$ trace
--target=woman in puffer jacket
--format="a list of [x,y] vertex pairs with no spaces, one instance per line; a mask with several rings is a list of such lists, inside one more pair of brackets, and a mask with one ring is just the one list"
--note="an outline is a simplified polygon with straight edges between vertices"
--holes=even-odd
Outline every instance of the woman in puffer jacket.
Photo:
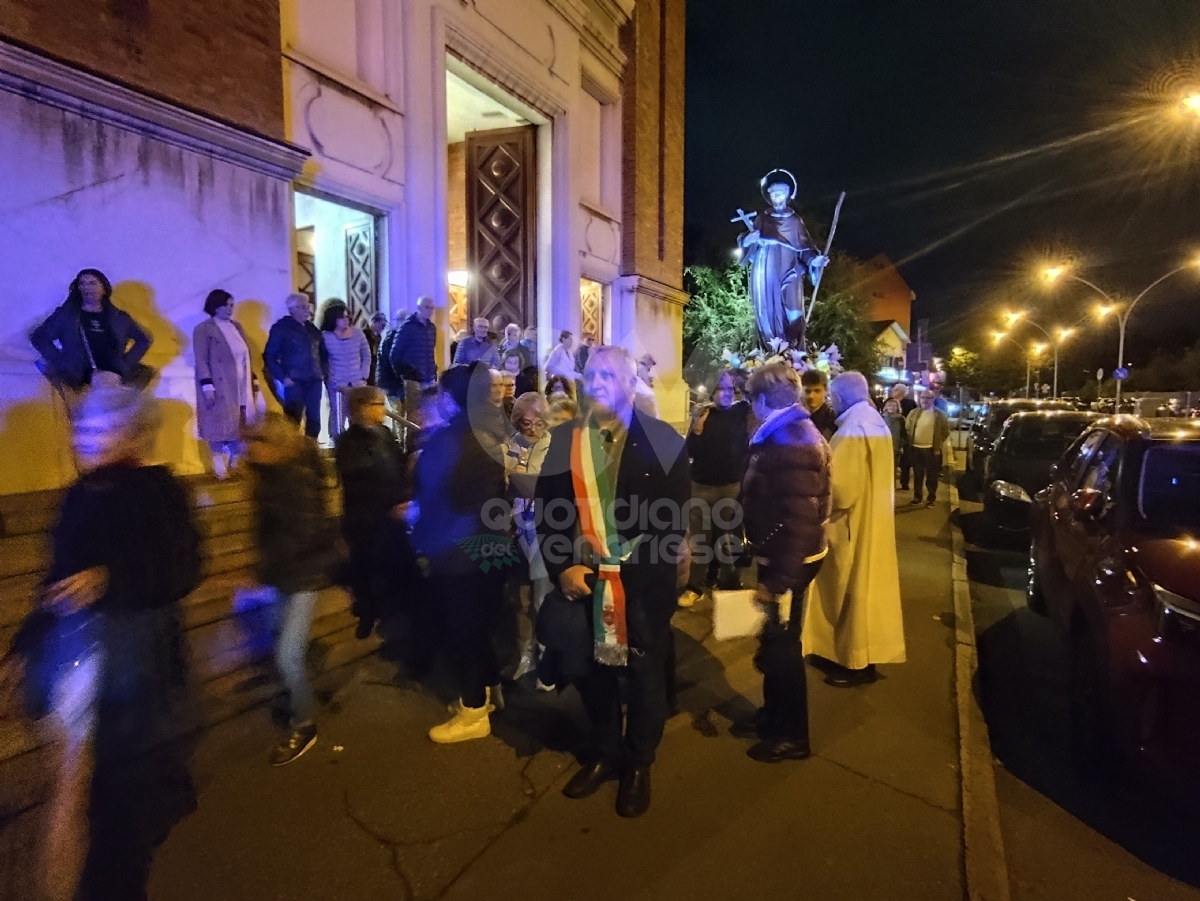
[[[754,759],[765,762],[806,759],[810,754],[805,669],[799,638],[807,589],[820,568],[827,551],[824,525],[830,514],[830,449],[800,401],[800,380],[790,365],[769,364],[755,371],[746,384],[746,395],[760,424],[751,441],[749,466],[741,489],[746,537],[760,568],[756,600],[767,614],[754,664],[764,676],[764,703],[752,722],[735,724],[731,731],[739,737],[756,737],[760,740],[747,753]],[[779,600],[789,590],[793,594],[788,622],[781,621]]]

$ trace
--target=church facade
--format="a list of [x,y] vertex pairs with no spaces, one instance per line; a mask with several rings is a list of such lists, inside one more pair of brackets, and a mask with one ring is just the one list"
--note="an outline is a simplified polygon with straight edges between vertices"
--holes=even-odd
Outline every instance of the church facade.
[[224,287],[238,302],[236,315],[259,352],[288,292],[345,300],[364,326],[372,313],[410,310],[421,294],[435,298],[441,366],[455,332],[476,317],[537,327],[543,360],[563,330],[654,356],[663,418],[682,423],[687,392],[679,378],[682,317],[683,0],[283,0],[281,5],[251,0],[125,2],[103,6],[80,0],[46,4],[0,0],[0,202],[6,313],[0,333],[0,495],[62,486],[75,477],[67,442],[65,407],[37,370],[28,332],[61,303],[77,270],[101,268],[114,284],[113,300],[153,335],[148,357],[164,416],[155,456],[185,473],[202,471],[206,461],[195,435],[192,335],[208,291]]

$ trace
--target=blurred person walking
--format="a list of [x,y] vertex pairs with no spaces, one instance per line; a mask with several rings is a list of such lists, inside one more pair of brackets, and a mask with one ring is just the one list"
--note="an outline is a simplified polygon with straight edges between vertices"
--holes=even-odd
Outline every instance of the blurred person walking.
[[536,392],[528,392],[516,398],[511,415],[513,432],[507,444],[506,467],[516,538],[527,563],[527,577],[519,584],[520,608],[518,635],[521,657],[512,679],[518,679],[535,668],[536,660],[534,632],[537,611],[550,588],[549,578],[536,541],[535,509],[534,496],[537,478],[548,447],[545,416],[548,405],[544,397]]
[[73,442],[82,476],[66,492],[52,536],[51,562],[39,603],[14,637],[14,660],[23,668],[27,714],[45,718],[57,772],[46,807],[47,827],[40,864],[46,898],[144,901],[153,853],[176,823],[195,808],[196,800],[180,736],[196,724],[185,657],[180,602],[200,582],[200,539],[186,487],[164,467],[145,463],[159,425],[154,403],[133,387],[94,387],[82,397],[73,421]]
[[327,364],[327,350],[321,333],[312,323],[312,305],[305,294],[291,294],[286,299],[287,314],[271,325],[264,354],[264,368],[272,388],[287,417],[297,424],[304,423],[305,434],[314,439],[319,436],[321,429],[320,417],[322,390]]
[[89,268],[80,271],[70,284],[66,300],[45,320],[32,331],[29,341],[40,356],[37,366],[46,378],[71,401],[87,386],[93,384],[97,373],[110,385],[119,383],[144,388],[152,371],[140,363],[153,342],[150,336],[129,314],[113,305],[111,283],[100,270]]
[[837,431],[831,444],[831,514],[825,530],[830,553],[814,583],[803,626],[805,652],[822,657],[832,665],[825,683],[846,688],[876,681],[876,664],[901,663],[906,659],[895,534],[893,452],[892,434],[871,402],[867,380],[861,373],[849,372],[837,376],[830,384],[830,394],[837,416]]
[[490,407],[491,379],[486,365],[479,361],[471,366],[453,366],[440,377],[440,396],[447,423],[430,434],[422,433],[422,445],[414,472],[417,518],[412,537],[418,552],[427,559],[432,598],[440,613],[441,635],[460,697],[452,718],[428,731],[430,739],[439,743],[454,743],[490,736],[490,714],[496,707],[491,688],[499,684],[500,672],[491,634],[502,602],[504,572],[496,556],[506,554],[512,540],[489,529],[482,516],[488,501],[505,498],[505,473],[498,443],[473,427],[473,420],[484,415],[483,410]]
[[941,473],[942,449],[950,434],[949,416],[936,406],[937,392],[928,388],[919,396],[919,408],[912,411],[906,417],[906,425],[913,469],[913,497],[909,504],[913,506],[922,504],[923,494],[927,493],[926,506],[933,507],[936,503],[936,495]]
[[337,557],[336,536],[332,534],[325,510],[322,467],[315,441],[297,434],[285,418],[269,412],[262,423],[249,434],[248,458],[253,476],[253,495],[258,553],[257,580],[275,590],[280,623],[275,649],[275,660],[290,698],[290,715],[287,734],[268,756],[271,766],[281,766],[296,760],[316,743],[315,703],[306,668],[309,634],[319,590],[325,583]]
[[233,319],[234,301],[229,292],[218,289],[208,293],[204,306],[208,318],[196,326],[193,335],[197,405],[197,428],[200,438],[208,443],[216,477],[223,480],[230,470],[238,465],[245,453],[243,435],[246,425],[254,423],[260,414],[261,397],[252,367],[248,339],[240,324]]
[[322,329],[327,358],[326,383],[329,399],[328,435],[331,442],[345,429],[349,421],[349,414],[346,394],[349,389],[366,385],[371,371],[372,356],[369,344],[362,329],[352,325],[349,310],[341,300],[330,300],[323,316]]
[[734,376],[730,371],[720,373],[713,388],[711,404],[696,407],[693,414],[693,424],[686,441],[692,469],[692,503],[689,507],[689,542],[692,559],[687,587],[678,600],[680,607],[690,607],[709,591],[711,571],[716,563],[718,586],[725,588],[735,587],[734,559],[735,532],[740,526],[737,503],[749,454],[751,405],[745,401],[735,402]]
[[[566,600],[588,604],[594,653],[589,673],[576,682],[592,727],[596,755],[568,781],[563,794],[576,800],[594,794],[607,780],[620,779],[615,810],[623,817],[639,817],[650,807],[650,774],[667,716],[666,667],[672,615],[676,607],[678,558],[686,552],[684,507],[690,496],[690,467],[683,438],[669,425],[635,410],[636,367],[628,351],[616,346],[600,346],[591,352],[583,378],[590,408],[587,418],[554,429],[536,488],[535,503],[548,514],[541,517],[538,529],[547,570]],[[548,516],[551,505],[573,512],[571,516]],[[658,511],[655,515],[629,517],[631,508]],[[626,689],[622,708],[621,681]]]
[[[731,731],[740,737],[755,737],[760,740],[747,751],[751,758],[764,762],[807,759],[810,755],[806,673],[800,642],[808,588],[819,572],[827,552],[825,526],[830,514],[830,449],[800,401],[800,385],[792,366],[773,362],[753,372],[745,388],[760,424],[752,439],[749,464],[742,487],[746,537],[760,566],[756,600],[766,615],[754,664],[763,675],[763,705],[752,722],[735,724]],[[781,620],[780,599],[789,590],[792,596],[788,621]]]

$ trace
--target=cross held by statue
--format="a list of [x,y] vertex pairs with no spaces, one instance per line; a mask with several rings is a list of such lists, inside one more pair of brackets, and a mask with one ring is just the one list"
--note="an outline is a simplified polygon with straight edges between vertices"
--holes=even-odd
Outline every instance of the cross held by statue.
[[745,211],[740,206],[737,210],[737,215],[729,221],[732,223],[737,222],[741,222],[750,230],[754,230],[754,215]]

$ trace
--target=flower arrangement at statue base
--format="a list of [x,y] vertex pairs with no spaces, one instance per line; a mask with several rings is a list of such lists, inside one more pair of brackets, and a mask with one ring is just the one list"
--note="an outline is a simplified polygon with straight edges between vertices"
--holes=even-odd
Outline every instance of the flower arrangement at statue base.
[[726,369],[749,373],[762,366],[771,363],[788,363],[799,373],[814,368],[824,371],[831,378],[842,372],[841,355],[836,343],[823,348],[812,345],[806,350],[795,347],[782,339],[772,339],[767,349],[757,348],[746,353],[736,353],[727,348],[722,351],[721,359]]

